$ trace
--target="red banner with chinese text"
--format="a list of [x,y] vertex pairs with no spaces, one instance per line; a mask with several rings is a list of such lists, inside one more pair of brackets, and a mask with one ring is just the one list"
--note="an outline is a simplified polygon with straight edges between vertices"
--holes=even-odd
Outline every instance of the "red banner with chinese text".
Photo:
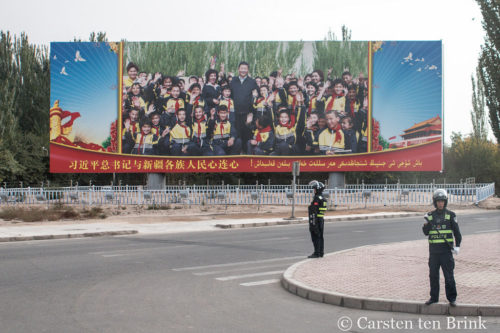
[[431,142],[399,149],[353,155],[278,157],[266,156],[251,156],[247,155],[220,157],[165,157],[130,155],[124,155],[94,151],[66,146],[62,144],[50,143],[50,172],[57,173],[162,173],[173,172],[177,173],[198,172],[291,172],[293,161],[300,161],[302,172],[372,171],[438,171],[442,169],[441,158],[441,139]]

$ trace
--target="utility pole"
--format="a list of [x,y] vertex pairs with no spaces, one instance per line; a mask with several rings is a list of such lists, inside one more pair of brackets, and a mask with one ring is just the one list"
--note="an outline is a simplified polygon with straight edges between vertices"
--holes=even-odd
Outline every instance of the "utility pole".
[[292,170],[293,180],[292,200],[292,211],[290,219],[294,219],[295,218],[294,214],[295,208],[295,204],[296,184],[296,177],[300,175],[300,162],[296,161],[297,162],[293,162],[293,166]]

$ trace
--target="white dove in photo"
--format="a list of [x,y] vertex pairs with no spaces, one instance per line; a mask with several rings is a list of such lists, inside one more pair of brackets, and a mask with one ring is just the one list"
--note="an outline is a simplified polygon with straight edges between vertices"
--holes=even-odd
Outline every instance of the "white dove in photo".
[[65,66],[63,66],[60,72],[60,74],[68,76],[68,72],[67,74]]
[[421,60],[418,58],[415,59],[416,62],[420,62]]
[[427,69],[432,70],[437,70],[437,66],[433,65],[432,65]]
[[417,72],[421,72],[422,70],[422,68],[418,68],[417,71]]
[[77,62],[84,62],[87,60],[85,59],[80,55],[80,51],[78,49],[76,52],[74,61]]
[[57,60],[57,56],[55,54],[53,58],[55,60]]
[[403,58],[405,61],[406,62],[413,60],[412,55],[413,57],[412,52],[409,52],[409,55],[407,57]]
[[69,63],[69,60],[65,60],[65,63]]

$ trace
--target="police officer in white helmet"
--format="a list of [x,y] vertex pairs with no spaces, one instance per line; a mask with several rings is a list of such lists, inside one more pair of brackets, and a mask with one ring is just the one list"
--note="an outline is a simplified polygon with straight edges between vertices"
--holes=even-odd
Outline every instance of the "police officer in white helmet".
[[455,265],[454,261],[453,254],[458,254],[460,247],[462,238],[457,221],[456,214],[446,208],[448,200],[447,192],[443,189],[438,189],[433,194],[433,203],[436,209],[434,211],[427,213],[424,217],[426,221],[422,229],[424,234],[428,236],[429,246],[429,263],[430,293],[430,299],[424,304],[428,305],[439,302],[439,269],[442,268],[445,281],[445,290],[450,306],[456,306],[457,293],[453,270]]
[[313,188],[314,192],[314,196],[313,200],[308,208],[309,216],[309,229],[314,247],[314,253],[307,257],[309,258],[318,258],[323,257],[324,253],[324,240],[323,236],[324,224],[324,215],[327,209],[327,202],[322,193],[325,188],[324,184],[315,180],[308,184]]

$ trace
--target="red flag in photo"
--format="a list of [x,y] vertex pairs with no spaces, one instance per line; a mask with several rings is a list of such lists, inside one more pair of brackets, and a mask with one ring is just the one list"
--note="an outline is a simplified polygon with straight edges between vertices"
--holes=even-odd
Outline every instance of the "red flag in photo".
[[396,139],[396,136],[393,136],[389,138],[389,140],[393,140]]

